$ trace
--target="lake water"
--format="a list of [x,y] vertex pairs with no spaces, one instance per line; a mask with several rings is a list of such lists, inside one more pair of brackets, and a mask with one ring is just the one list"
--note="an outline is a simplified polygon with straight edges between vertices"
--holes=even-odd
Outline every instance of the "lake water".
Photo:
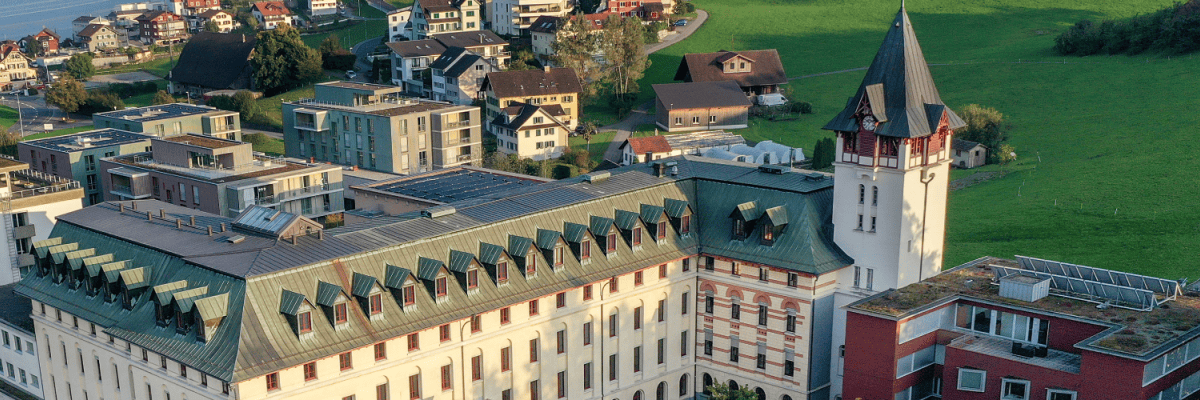
[[79,16],[88,15],[98,16],[109,14],[116,5],[137,0],[0,0],[0,40],[8,39],[17,40],[25,36],[33,34],[45,27],[49,27],[65,39],[70,37],[72,33],[72,21]]

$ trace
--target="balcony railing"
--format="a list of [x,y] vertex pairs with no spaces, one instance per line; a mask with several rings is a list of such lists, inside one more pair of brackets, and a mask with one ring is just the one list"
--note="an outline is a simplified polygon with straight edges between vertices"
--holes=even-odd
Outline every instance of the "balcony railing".
[[473,126],[472,121],[468,120],[465,121],[447,122],[443,124],[443,129],[452,129],[464,127]]
[[344,185],[340,182],[321,184],[282,192],[271,195],[257,197],[253,198],[252,203],[246,204],[244,208],[253,205],[258,205],[262,206],[276,204],[281,202],[310,196],[325,192],[341,190]]
[[461,154],[456,157],[456,161],[458,162],[469,161],[473,159],[474,159],[474,154]]
[[514,6],[514,12],[524,13],[537,12],[557,12],[562,11],[561,6]]
[[315,130],[313,131],[318,130],[316,127],[315,123],[308,123],[296,122],[294,126],[298,129]]
[[417,131],[420,132],[424,132],[427,130],[428,126],[427,124],[421,124],[417,125]]

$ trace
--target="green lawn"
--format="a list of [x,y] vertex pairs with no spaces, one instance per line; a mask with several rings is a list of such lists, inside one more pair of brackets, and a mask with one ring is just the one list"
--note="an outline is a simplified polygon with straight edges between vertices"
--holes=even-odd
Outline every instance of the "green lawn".
[[[1194,263],[1200,247],[1200,209],[1193,205],[1200,186],[1192,171],[1200,169],[1199,145],[1192,137],[1200,115],[1183,111],[1200,107],[1200,85],[1179,85],[1200,68],[1200,58],[1159,58],[1154,55],[1078,58],[1053,55],[1053,37],[1080,19],[1120,18],[1154,11],[1173,3],[1169,0],[1106,1],[1030,0],[931,0],[909,3],[909,13],[944,101],[954,109],[972,103],[998,108],[1013,124],[1011,143],[1020,157],[1008,175],[950,194],[946,263],[949,267],[985,255],[1008,257],[1019,254],[1171,278],[1200,278]],[[691,37],[651,56],[652,65],[641,83],[643,99],[651,99],[650,84],[670,82],[682,54],[730,49],[779,48],[786,72],[792,77],[868,66],[898,8],[892,0],[837,1],[825,0],[752,2],[748,0],[695,0],[697,7],[710,11],[710,19]],[[792,80],[797,99],[812,102],[814,113],[786,123],[752,119],[750,128],[738,131],[752,141],[768,139],[810,151],[816,139],[832,135],[820,129],[851,97],[864,73],[860,71]],[[1016,63],[1020,59],[1060,63]],[[951,177],[963,177],[970,173],[956,172]]]
[[277,156],[282,156],[285,150],[284,141],[280,139],[269,138],[266,142],[253,145],[253,150]]
[[603,162],[603,156],[612,141],[616,131],[604,131],[590,137],[590,144],[581,136],[573,136],[568,139],[568,145],[574,149],[589,149],[589,158],[598,165],[599,163]]
[[282,127],[282,103],[286,101],[292,101],[314,97],[314,92],[313,85],[306,85],[306,86],[287,92],[271,97],[264,97],[257,100],[259,106],[265,116],[267,121],[262,121],[270,125],[276,127]]
[[144,70],[157,76],[165,78],[170,71],[178,63],[178,53],[172,58],[165,58],[157,59],[141,63],[129,64],[122,65],[111,68],[97,70],[96,75],[105,75],[123,73]]
[[[121,100],[128,107],[142,107],[151,105],[154,97],[157,93],[146,93]],[[166,90],[167,86],[167,81],[165,80],[154,81],[160,90]],[[179,99],[181,102],[186,99]]]
[[0,132],[7,132],[8,129],[19,121],[19,116],[17,110],[13,108],[5,106],[0,106]]
[[413,4],[413,0],[385,0],[392,5],[397,7],[398,8],[402,8],[410,6]]
[[21,140],[32,140],[67,135],[86,131],[96,129],[91,126],[82,126],[82,127],[62,129],[30,135]]

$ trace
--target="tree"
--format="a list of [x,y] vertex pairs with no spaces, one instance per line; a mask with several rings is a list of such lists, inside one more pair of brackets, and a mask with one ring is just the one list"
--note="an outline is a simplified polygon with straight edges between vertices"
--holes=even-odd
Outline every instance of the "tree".
[[65,113],[72,113],[76,112],[86,99],[88,95],[83,86],[79,81],[75,80],[71,74],[64,74],[47,92],[45,98],[46,102],[59,108]]
[[559,39],[553,42],[551,46],[555,54],[552,58],[555,64],[575,71],[583,85],[583,90],[580,95],[582,101],[589,101],[595,98],[599,91],[602,81],[602,69],[594,56],[599,52],[599,36],[584,19],[583,14],[577,14],[569,19],[559,19]]
[[531,70],[539,68],[538,63],[530,49],[525,48],[514,51],[510,61],[507,67],[507,70],[512,71]]
[[34,39],[30,40],[26,43],[26,55],[32,58],[36,58],[44,52],[42,41]]
[[346,51],[341,45],[340,38],[335,34],[329,34],[321,43],[318,50],[323,57],[330,54],[338,54]]
[[753,391],[746,387],[734,389],[725,384],[714,384],[708,388],[711,393],[710,400],[757,400],[757,396]]
[[155,95],[152,100],[152,104],[155,105],[169,104],[177,102],[175,98],[165,91],[159,90]]
[[86,80],[95,74],[95,67],[92,62],[93,58],[92,53],[77,53],[64,62],[64,66],[65,72],[77,80]]
[[637,82],[643,75],[650,63],[642,49],[645,42],[644,28],[641,19],[636,17],[621,17],[613,15],[606,20],[601,34],[600,49],[607,62],[603,72],[611,96],[609,100],[616,104],[620,104],[619,111],[629,106],[630,98],[636,98],[639,87]]
[[210,20],[205,23],[203,30],[206,32],[215,32],[220,33],[221,29],[218,24],[214,21]]
[[253,94],[242,89],[232,96],[220,95],[212,97],[206,101],[206,105],[219,109],[238,112],[241,120],[248,121],[261,113],[261,110]]
[[1017,158],[1014,147],[1008,144],[1003,144],[999,147],[999,151],[992,152],[1002,166],[1005,166],[1009,163],[1013,161]]
[[297,30],[285,24],[275,29],[258,33],[254,55],[251,60],[254,81],[269,97],[304,85],[319,78],[323,73],[321,55],[314,49],[310,48],[303,43]]
[[[958,114],[968,125],[956,131],[956,136],[961,139],[980,143],[989,149],[994,150],[999,148],[1002,142],[1006,141],[1009,127],[1003,114],[993,108],[985,107],[975,104],[969,104],[960,110]],[[999,161],[995,156],[999,153],[991,150],[988,162],[994,163]]]

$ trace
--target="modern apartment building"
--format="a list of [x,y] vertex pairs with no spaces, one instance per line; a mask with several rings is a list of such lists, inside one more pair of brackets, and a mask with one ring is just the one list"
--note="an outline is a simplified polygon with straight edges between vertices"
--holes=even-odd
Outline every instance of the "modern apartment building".
[[309,160],[356,166],[367,169],[396,173],[415,173],[462,165],[479,165],[482,155],[480,108],[421,100],[404,96],[402,87],[348,82],[330,82],[315,85],[315,99],[283,103],[283,120],[286,152],[288,156]]
[[29,398],[44,399],[41,371],[37,354],[39,350],[36,344],[29,300],[15,294],[15,282],[0,286],[0,308],[0,335],[2,339],[0,350],[0,381],[7,384],[0,388],[0,396],[7,395],[8,398]]
[[222,110],[206,106],[178,103],[173,104],[157,105],[98,113],[93,116],[93,124],[97,129],[111,128],[140,133],[157,137],[164,137],[191,133],[200,134],[237,141],[242,139],[239,112]]
[[487,116],[489,121],[500,115],[503,109],[520,103],[541,106],[560,106],[564,114],[558,119],[572,129],[576,128],[583,108],[578,95],[582,90],[581,82],[573,69],[567,68],[553,68],[547,67],[541,70],[511,71],[488,73],[482,89],[485,93]]
[[[847,383],[843,398],[918,400],[932,396],[948,400],[971,399],[1030,399],[1063,400],[1092,399],[1193,399],[1200,390],[1200,305],[1197,293],[1185,294],[1179,282],[1041,259],[1017,256],[1016,260],[982,258],[950,270],[932,278],[855,302],[848,307],[847,335],[844,378]],[[1167,330],[1160,322],[1170,321]]]
[[107,191],[102,182],[99,160],[103,158],[150,151],[152,136],[117,129],[105,128],[68,135],[19,142],[17,146],[18,156],[21,161],[28,164],[31,170],[79,182],[84,190],[83,206],[90,206],[102,202]]
[[0,232],[6,244],[0,254],[0,285],[5,285],[19,281],[34,264],[32,243],[47,238],[58,216],[81,209],[83,192],[78,182],[30,170],[28,164],[6,157],[0,157],[0,198]]
[[566,17],[572,13],[575,3],[567,0],[496,0],[489,2],[490,9],[489,16],[491,23],[491,29],[502,35],[528,36],[528,30],[536,19],[543,16]]
[[323,220],[325,216],[343,212],[341,167],[324,164],[312,164],[253,153],[252,144],[200,135],[191,134],[152,140],[152,151],[101,159],[102,181],[106,188],[105,200],[155,199],[185,207],[199,209],[216,215],[235,216],[256,205]]
[[482,22],[482,3],[476,0],[416,0],[412,6],[410,40],[416,40],[425,39],[434,34],[470,31],[477,31],[483,29]]

